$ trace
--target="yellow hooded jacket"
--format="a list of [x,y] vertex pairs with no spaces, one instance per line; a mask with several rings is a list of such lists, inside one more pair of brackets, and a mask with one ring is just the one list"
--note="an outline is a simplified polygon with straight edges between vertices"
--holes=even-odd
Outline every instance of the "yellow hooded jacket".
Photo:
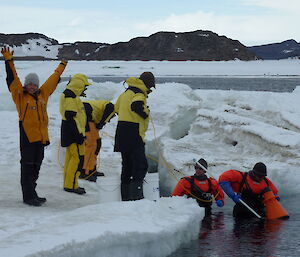
[[[147,97],[149,90],[143,82],[143,81],[137,78],[131,77],[125,81],[129,86],[127,90],[120,95],[115,105],[115,110],[118,115],[118,122],[115,139],[115,151],[120,152],[130,151],[134,148],[140,145],[144,145],[144,140],[145,134],[148,128],[149,119],[149,115],[150,111],[147,106]],[[140,112],[136,112],[134,109],[135,104],[141,103],[141,106]]]
[[7,81],[9,89],[12,95],[13,101],[15,102],[19,117],[21,144],[21,146],[28,143],[39,142],[45,145],[49,144],[48,127],[47,102],[49,97],[54,91],[59,83],[60,77],[64,70],[66,66],[67,62],[61,62],[55,71],[39,89],[36,95],[33,95],[27,92],[25,88],[22,87],[22,84],[17,74],[14,64],[13,60],[8,60],[10,61],[6,61],[6,68],[8,76]]
[[[109,104],[113,105],[112,104],[110,101],[102,100],[92,100],[88,101],[84,101],[84,103],[89,103],[92,109],[92,114],[91,112],[92,117],[91,117],[93,122],[97,123],[96,124],[100,123],[102,120],[105,110]],[[107,123],[112,117],[115,113],[113,109],[106,118],[105,116],[105,120],[102,121],[105,123]]]
[[[60,113],[62,117],[61,138],[62,146],[66,147],[73,143],[78,143],[78,136],[85,137],[86,116],[84,107],[83,103],[80,98],[80,96],[85,90],[86,86],[90,85],[87,77],[83,74],[75,74],[71,79],[65,90],[60,97]],[[69,120],[66,116],[67,113],[72,114],[72,119],[75,123]]]

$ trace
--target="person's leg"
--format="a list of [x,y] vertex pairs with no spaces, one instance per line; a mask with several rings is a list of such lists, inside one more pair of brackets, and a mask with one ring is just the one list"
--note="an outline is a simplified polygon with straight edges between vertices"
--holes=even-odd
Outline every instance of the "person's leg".
[[40,168],[42,164],[44,157],[44,145],[40,144],[36,144],[35,147],[35,154],[34,167],[35,165],[34,174],[34,193],[37,199],[41,201],[42,202],[46,202],[46,198],[40,197],[38,197],[38,193],[37,195],[35,188],[36,189],[37,184],[36,182],[39,177],[39,174]]
[[66,146],[66,151],[64,165],[64,183],[63,187],[65,187],[65,182],[67,179],[68,176],[69,178],[68,167],[70,162],[71,156],[71,145],[67,147]]
[[97,177],[100,176],[105,176],[105,175],[103,172],[97,171],[100,170],[100,167],[97,167],[97,159],[100,158],[98,155],[100,151],[102,145],[102,141],[100,137],[97,140],[97,148],[95,153],[96,157],[96,164],[94,168],[95,170],[95,174]]
[[212,207],[211,206],[207,206],[206,208],[205,206],[205,217],[210,216],[212,213]]
[[83,168],[84,170],[84,174],[82,174],[82,178],[89,175],[90,173],[94,168],[96,164],[96,160],[95,153],[97,147],[97,143],[96,134],[98,134],[98,133],[93,122],[89,122],[89,126],[90,130],[87,132],[86,133],[85,145],[84,160]]
[[84,148],[83,145],[78,145],[74,143],[67,147],[65,164],[64,171],[65,174],[64,179],[64,188],[67,189],[77,189],[78,187],[78,178],[80,174],[80,166],[79,168],[80,160],[80,156],[83,152]]
[[122,164],[121,183],[121,193],[122,201],[126,201],[131,200],[129,189],[129,184],[131,180],[132,172],[131,154],[129,153],[122,152],[121,154],[122,158]]
[[130,183],[130,191],[132,200],[137,200],[142,199],[144,198],[143,191],[143,181],[147,172],[148,166],[148,165],[145,153],[145,148],[146,147],[142,146],[141,147],[134,149],[135,150],[131,153],[132,169],[132,180]]
[[31,205],[39,206],[39,201],[36,200],[36,191],[35,193],[36,181],[38,176],[36,170],[35,161],[36,149],[34,145],[30,144],[24,147],[21,147],[21,159],[20,164],[21,162],[21,183],[23,198],[23,202],[28,204]]

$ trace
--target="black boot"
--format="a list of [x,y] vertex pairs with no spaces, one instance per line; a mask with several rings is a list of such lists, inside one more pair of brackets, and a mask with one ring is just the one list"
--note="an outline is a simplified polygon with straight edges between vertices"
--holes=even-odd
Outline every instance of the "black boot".
[[40,206],[43,204],[41,202],[34,198],[35,199],[24,200],[23,202],[28,205],[33,206]]
[[129,187],[130,191],[129,189],[130,192],[131,200],[137,200],[144,199],[143,190],[143,181],[131,181],[130,184],[130,189]]
[[75,189],[64,188],[64,191],[74,193],[81,195],[85,194],[86,192],[84,188],[78,187],[79,188]]
[[130,197],[129,184],[127,184],[121,183],[121,193],[122,201],[128,201],[132,199]]
[[91,182],[96,182],[97,178],[97,177],[94,173],[93,175],[89,175],[89,177],[85,179]]

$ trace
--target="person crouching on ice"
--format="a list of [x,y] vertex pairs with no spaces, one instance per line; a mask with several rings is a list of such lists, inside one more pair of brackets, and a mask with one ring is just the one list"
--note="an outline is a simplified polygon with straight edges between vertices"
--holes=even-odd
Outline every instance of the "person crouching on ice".
[[67,147],[66,152],[64,168],[64,190],[68,192],[79,194],[86,194],[85,189],[78,186],[78,178],[81,172],[83,164],[84,152],[85,129],[86,123],[86,115],[84,105],[79,96],[85,96],[84,92],[90,84],[86,75],[82,74],[75,74],[71,79],[66,88],[60,96],[60,112],[62,117],[61,134],[61,147]]
[[211,215],[213,196],[215,197],[216,203],[218,207],[223,207],[224,203],[224,193],[216,180],[212,178],[208,178],[206,175],[207,163],[202,157],[194,166],[195,170],[195,174],[192,176],[183,177],[177,184],[171,196],[181,196],[186,195],[195,199],[196,199],[199,206],[205,208],[205,216]]
[[86,130],[85,148],[84,159],[83,170],[79,178],[81,178],[89,181],[96,182],[98,176],[104,176],[104,172],[97,172],[97,157],[100,151],[101,145],[101,138],[99,132],[111,119],[115,115],[114,106],[111,102],[104,100],[92,100],[90,101],[85,101],[83,102],[85,109],[87,119]]
[[50,96],[55,90],[60,80],[60,77],[64,70],[68,62],[62,60],[53,74],[49,77],[43,85],[39,89],[39,76],[35,73],[30,73],[25,78],[24,86],[23,88],[14,65],[13,52],[8,47],[4,47],[1,51],[2,55],[4,56],[7,76],[6,81],[19,115],[20,142],[21,162],[21,184],[24,203],[31,206],[40,206],[47,201],[45,197],[39,197],[36,191],[37,182],[41,165],[44,158],[44,147],[50,144],[48,133],[48,126],[47,103]]
[[233,217],[245,218],[254,217],[256,216],[245,206],[240,202],[241,199],[258,214],[263,217],[265,214],[265,210],[263,202],[263,194],[269,190],[272,190],[277,200],[280,200],[277,189],[270,179],[267,178],[267,168],[265,164],[261,162],[259,162],[254,165],[253,169],[248,172],[243,172],[235,170],[230,170],[226,171],[220,175],[219,179],[219,183],[222,188],[227,195],[236,203],[233,210]]

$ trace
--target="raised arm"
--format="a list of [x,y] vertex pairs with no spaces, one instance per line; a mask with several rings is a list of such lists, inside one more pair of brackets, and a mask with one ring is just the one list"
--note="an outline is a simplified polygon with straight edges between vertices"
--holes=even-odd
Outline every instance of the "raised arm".
[[13,55],[14,51],[12,51],[8,48],[10,47],[5,47],[1,49],[1,52],[5,60],[5,64],[6,70],[7,75],[6,80],[9,91],[10,91],[13,93],[19,89],[22,89],[22,85],[16,71],[13,59]]
[[43,94],[47,97],[49,97],[55,90],[60,80],[60,77],[64,70],[67,64],[67,61],[63,60],[62,59],[60,63],[54,72],[47,80],[42,86],[40,89],[42,93]]

